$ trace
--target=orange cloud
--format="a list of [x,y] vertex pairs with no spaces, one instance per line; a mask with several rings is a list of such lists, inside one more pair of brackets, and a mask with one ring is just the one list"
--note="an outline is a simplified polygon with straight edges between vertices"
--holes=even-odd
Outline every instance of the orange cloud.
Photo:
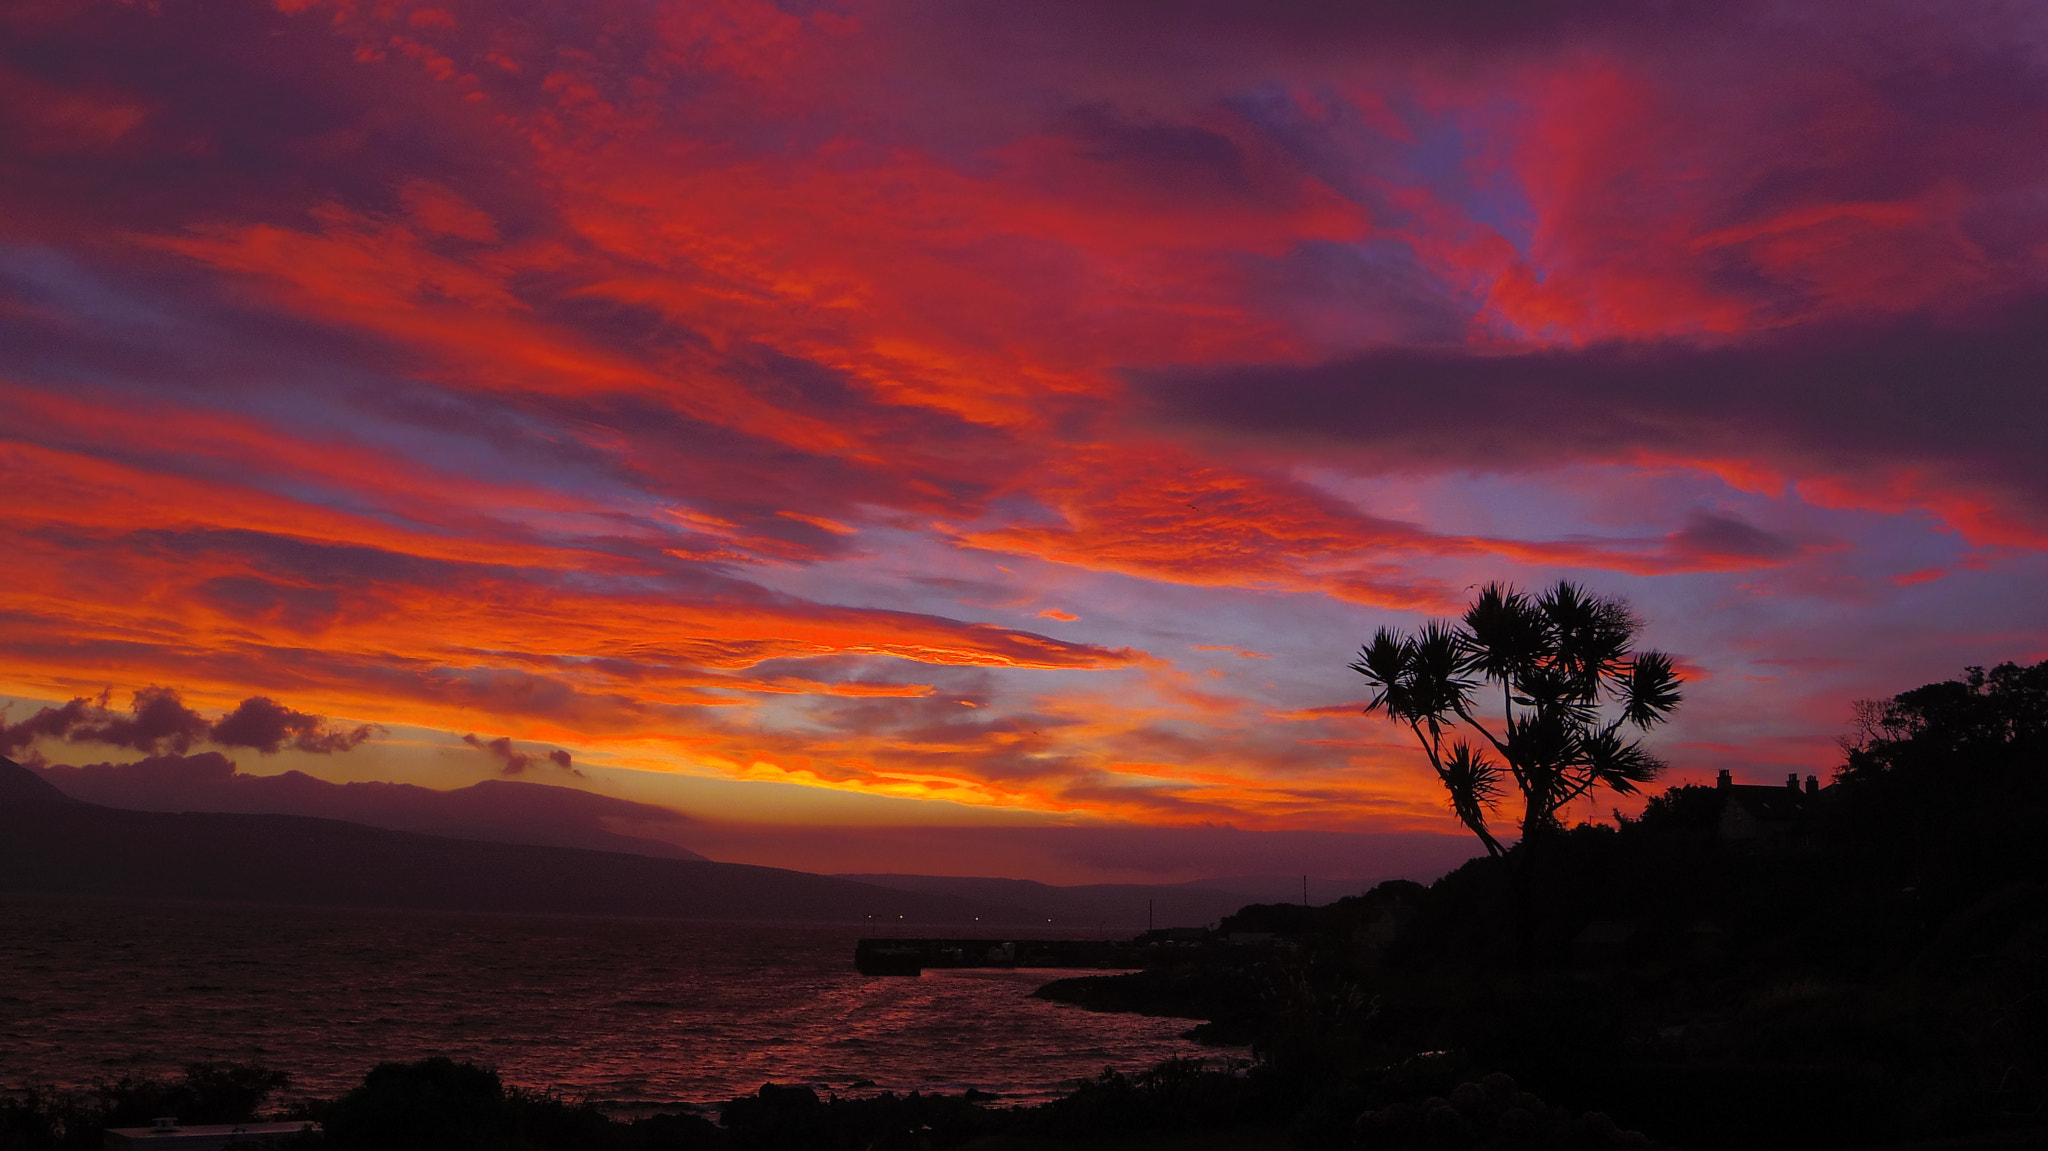
[[[1705,646],[1687,679],[1732,692],[1762,572],[1838,615],[1850,599],[2031,562],[2045,544],[2035,373],[2045,167],[2011,148],[2048,120],[1978,17],[1906,32],[1879,15],[1830,14],[1819,42],[1756,36],[1743,12],[1701,14],[1680,33],[1609,12],[1537,43],[1492,26],[1451,45],[1431,20],[1368,4],[1297,21],[1189,8],[1166,34],[1143,6],[1014,12],[972,4],[911,18],[883,4],[791,9],[763,0],[525,9],[289,2],[211,22],[174,7],[0,15],[40,66],[0,76],[0,543],[10,560],[0,687],[39,698],[174,682],[213,708],[257,693],[288,708],[591,750],[622,764],[1084,818],[1185,825],[1444,828],[1442,799],[1393,731],[1330,698],[1352,644],[1394,614],[1456,612],[1474,580],[1584,571],[1645,597]],[[1332,494],[1420,477],[1438,497],[1382,506]],[[1603,493],[1559,495],[1584,463],[1610,469]],[[1260,664],[1166,658],[1192,642]],[[1778,719],[1811,736],[1821,707]],[[1944,616],[1927,634],[1988,635]]]

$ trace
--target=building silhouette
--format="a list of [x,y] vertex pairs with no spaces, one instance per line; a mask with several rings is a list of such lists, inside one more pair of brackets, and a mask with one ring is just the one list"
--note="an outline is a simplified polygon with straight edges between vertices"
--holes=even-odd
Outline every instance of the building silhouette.
[[1716,786],[1722,804],[1717,834],[1724,841],[1773,848],[1805,846],[1810,843],[1821,812],[1829,798],[1834,786],[1821,787],[1816,776],[1806,775],[1803,785],[1797,773],[1789,775],[1784,785],[1775,786],[1734,784],[1729,770],[1719,771]]

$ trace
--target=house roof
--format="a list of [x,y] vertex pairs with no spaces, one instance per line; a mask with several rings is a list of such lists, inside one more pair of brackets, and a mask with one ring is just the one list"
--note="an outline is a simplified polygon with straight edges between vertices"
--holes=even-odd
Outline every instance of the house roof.
[[1800,820],[1815,814],[1819,795],[1785,786],[1731,785],[1722,789],[1725,802],[1739,803],[1759,820]]

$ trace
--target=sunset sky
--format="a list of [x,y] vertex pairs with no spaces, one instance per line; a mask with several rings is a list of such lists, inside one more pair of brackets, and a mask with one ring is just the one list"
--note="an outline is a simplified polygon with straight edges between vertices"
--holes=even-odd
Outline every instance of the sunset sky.
[[[243,769],[456,786],[504,774],[677,806],[704,819],[707,855],[825,870],[940,870],[1063,880],[1275,871],[1371,874],[1379,844],[1469,850],[1425,766],[1344,665],[1376,627],[1457,612],[1478,582],[1575,580],[1629,598],[1688,678],[1686,707],[1653,741],[1679,781],[1828,771],[1852,704],[1995,661],[2048,656],[2048,7],[2018,3],[1559,3],[757,0],[458,4],[23,0],[0,8],[0,682],[11,725],[77,697],[108,697],[7,753],[62,764],[226,749]],[[138,727],[136,697],[214,721],[261,695],[288,738],[237,737],[251,725]]]

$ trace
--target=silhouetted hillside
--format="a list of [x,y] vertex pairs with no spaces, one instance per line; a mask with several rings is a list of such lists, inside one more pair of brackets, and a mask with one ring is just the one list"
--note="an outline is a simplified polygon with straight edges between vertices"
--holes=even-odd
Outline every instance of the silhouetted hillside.
[[1472,1082],[1503,1072],[1533,1092],[1692,1148],[1860,1148],[1972,1137],[1924,1146],[2048,1146],[2048,851],[2038,830],[2048,821],[2048,664],[1980,669],[1870,705],[1835,780],[1672,788],[1616,827],[1583,825],[1518,843],[1505,858],[1478,858],[1429,886],[1395,882],[1322,906],[1254,904],[1228,917],[1213,938],[1182,948],[1141,974],[1059,980],[1038,994],[1077,1005],[1211,1019],[1201,1035],[1253,1042],[1264,1057],[1256,1077],[1303,1146],[1483,1146],[1465,1125],[1486,1112],[1436,1100],[1390,1118],[1389,1087],[1425,1061]]
[[544,914],[610,915],[722,920],[857,923],[869,914],[910,923],[1029,923],[1029,912],[935,894],[913,893],[774,868],[438,837],[300,816],[125,811],[69,799],[20,765],[0,757],[0,890],[94,895]]
[[0,756],[0,810],[17,805],[38,807],[60,805],[69,799],[57,788],[10,760]]
[[392,782],[331,783],[295,770],[270,776],[239,773],[234,762],[216,751],[191,755],[164,755],[124,764],[60,765],[31,769],[71,797],[104,806],[143,811],[302,815],[343,820],[382,828],[489,841],[591,849],[678,859],[706,858],[671,841],[688,827],[689,818],[671,809],[598,795],[572,788],[506,780],[489,780],[462,789],[440,790]]

